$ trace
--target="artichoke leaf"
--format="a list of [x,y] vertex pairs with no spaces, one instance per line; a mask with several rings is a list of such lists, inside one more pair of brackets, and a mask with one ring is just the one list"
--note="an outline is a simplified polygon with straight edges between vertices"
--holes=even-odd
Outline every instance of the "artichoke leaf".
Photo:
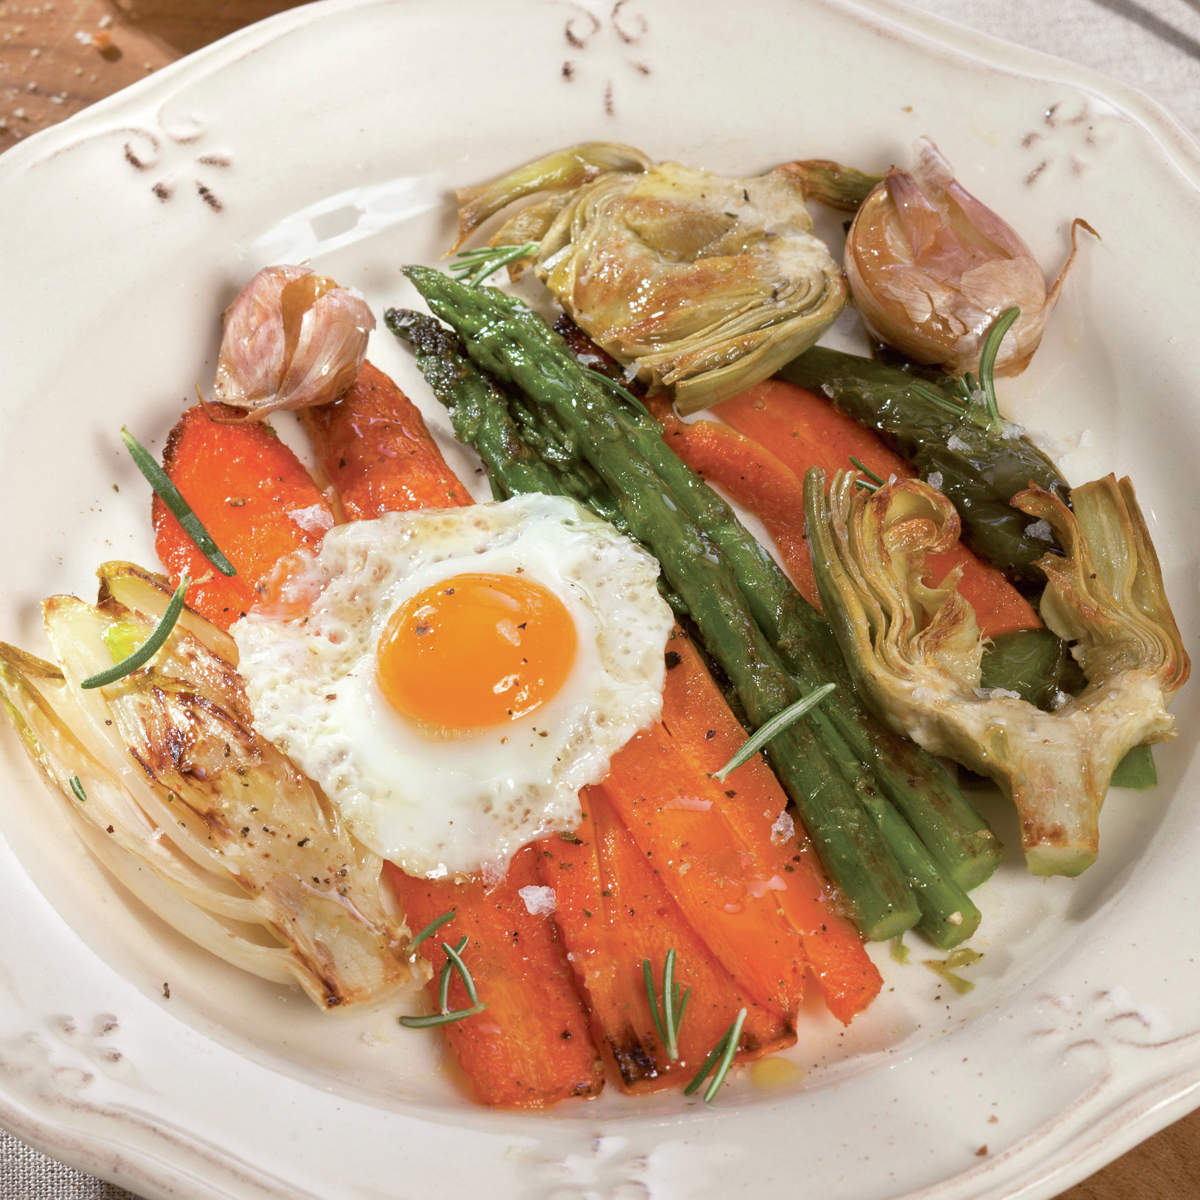
[[650,161],[640,150],[620,143],[590,142],[566,147],[534,160],[482,185],[460,189],[454,194],[458,204],[459,239],[456,245],[460,245],[482,224],[492,216],[519,200],[554,192],[568,193],[609,172],[639,172],[651,166]]
[[1051,493],[1032,487],[1013,498],[1017,508],[1050,524],[1065,554],[1046,554],[1037,564],[1048,579],[1041,613],[1051,631],[1068,640],[1088,684],[1049,713],[1009,692],[980,687],[983,643],[971,605],[958,593],[955,573],[935,587],[924,580],[924,556],[945,549],[958,538],[959,518],[948,498],[917,479],[894,481],[869,494],[858,486],[856,473],[838,473],[826,497],[823,473],[814,468],[806,478],[806,514],[818,589],[856,685],[888,724],[934,753],[952,758],[996,782],[1017,807],[1027,865],[1033,873],[1077,875],[1094,861],[1099,847],[1099,811],[1114,769],[1131,747],[1172,737],[1175,725],[1166,705],[1189,675],[1188,659],[1165,593],[1159,563],[1129,481],[1107,477],[1072,490],[1073,510]]
[[763,379],[815,342],[841,311],[847,295],[844,279],[826,246],[815,236],[805,202],[805,180],[789,163],[756,177],[730,178],[672,163],[653,163],[629,147],[609,146],[607,167],[598,143],[549,155],[483,187],[460,192],[460,232],[466,237],[481,221],[519,198],[529,202],[492,238],[492,242],[538,240],[533,269],[573,320],[602,348],[650,388],[672,388],[678,408],[687,413],[715,403]]
[[298,983],[324,1009],[373,1003],[421,978],[423,967],[408,951],[408,930],[382,877],[382,862],[350,836],[324,794],[254,730],[244,687],[232,664],[211,648],[227,637],[190,612],[147,666],[106,687],[83,691],[78,682],[112,661],[106,637],[116,627],[149,635],[157,618],[116,598],[139,599],[152,611],[165,603],[166,580],[125,563],[101,567],[101,603],[94,607],[72,597],[52,597],[43,604],[46,628],[60,665],[43,662],[12,647],[0,646],[0,696],[31,758],[66,800],[76,830],[85,844],[116,877],[178,931],[235,965],[274,981]]

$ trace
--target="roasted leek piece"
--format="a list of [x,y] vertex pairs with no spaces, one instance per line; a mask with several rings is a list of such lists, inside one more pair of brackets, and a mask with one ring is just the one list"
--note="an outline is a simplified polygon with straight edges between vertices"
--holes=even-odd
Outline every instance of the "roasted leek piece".
[[814,235],[805,202],[805,175],[786,164],[758,177],[728,178],[672,163],[653,163],[634,148],[594,142],[555,152],[488,184],[459,193],[461,238],[517,199],[528,202],[491,237],[492,244],[535,241],[534,270],[580,327],[648,386],[672,389],[679,408],[686,413],[708,406],[765,378],[818,339],[845,305],[846,285],[826,246]]
[[378,1001],[420,972],[408,950],[408,930],[381,883],[381,862],[346,834],[325,796],[273,747],[254,733],[242,682],[226,652],[233,648],[227,636],[190,612],[175,627],[165,646],[145,667],[106,687],[82,691],[79,680],[112,663],[115,646],[146,638],[165,606],[171,590],[163,579],[123,563],[102,567],[101,599],[96,607],[69,596],[53,596],[43,605],[47,631],[61,666],[0,643],[0,698],[33,761],[62,794],[81,840],[118,879],[179,932],[243,969],[277,982],[298,982],[317,1004],[326,1009]]
[[1189,662],[1165,594],[1158,560],[1129,481],[1109,476],[1072,490],[1073,511],[1051,493],[1031,487],[1014,498],[1015,506],[1050,525],[1064,554],[1047,553],[1038,564],[1047,580],[1040,611],[1048,627],[1069,643],[1088,684],[1077,696],[1060,696],[1057,710],[1048,713],[1002,689],[980,688],[983,645],[970,604],[958,593],[956,572],[935,588],[923,581],[924,557],[948,548],[958,537],[958,515],[945,496],[916,479],[887,484],[870,495],[853,473],[838,473],[826,499],[822,472],[813,470],[806,480],[806,516],[819,592],[857,686],[890,724],[936,754],[948,756],[995,780],[1011,797],[1018,812],[1027,864],[1032,873],[1077,875],[1094,861],[1098,848],[1098,815],[1114,769],[1132,746],[1167,739],[1175,730],[1167,704],[1189,675]]

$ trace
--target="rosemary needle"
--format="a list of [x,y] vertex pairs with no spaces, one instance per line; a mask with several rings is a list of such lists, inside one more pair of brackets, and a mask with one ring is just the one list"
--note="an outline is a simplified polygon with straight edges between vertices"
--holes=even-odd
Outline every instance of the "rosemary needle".
[[458,946],[453,948],[447,943],[442,943],[443,949],[460,976],[473,1006],[479,1004],[476,988],[472,977],[461,957],[461,953],[467,942],[465,934]]
[[487,246],[459,253],[449,270],[449,274],[469,287],[476,288],[488,277],[503,266],[536,253],[540,247],[539,242],[531,241],[521,245]]
[[836,688],[836,684],[829,682],[815,689],[786,708],[759,728],[721,769],[713,773],[713,777],[722,783],[731,772],[741,766],[773,738],[814,707]]
[[643,978],[653,1021],[661,1042],[665,1045],[667,1041],[667,1034],[663,1022],[659,1003],[655,988],[651,964],[649,958],[643,958],[642,962]]
[[[439,1010],[444,1013],[448,1010],[448,996],[451,974],[456,961],[461,967],[462,962],[460,955],[468,943],[468,938],[465,934],[459,941],[456,947],[452,948],[443,941],[442,947],[448,959],[442,968],[439,979]],[[455,962],[452,962],[450,957],[453,952]],[[465,967],[461,968],[465,972]]]
[[435,918],[412,939],[409,945],[409,951],[415,951],[422,942],[444,925],[454,918],[457,910],[451,909]]
[[87,796],[82,784],[77,775],[70,776],[69,784],[72,791],[77,798],[82,802],[86,802]]
[[653,417],[644,403],[630,391],[601,371],[587,367],[582,367],[583,372],[589,376],[619,399],[630,405],[642,416]]
[[703,1083],[716,1063],[716,1068],[703,1097],[705,1103],[711,1103],[722,1085],[733,1061],[743,1025],[747,1015],[747,1009],[742,1007],[729,1028],[708,1056],[698,1072],[684,1090],[684,1095],[692,1095]]
[[398,1020],[400,1024],[408,1028],[418,1029],[435,1027],[456,1022],[478,1014],[484,1010],[485,1006],[481,1003],[470,1008],[419,1016],[400,1016]]
[[850,456],[849,462],[866,478],[855,481],[859,486],[869,490],[874,491],[885,485],[885,480],[867,467],[856,456]]
[[226,576],[236,576],[236,568],[218,547],[215,542],[169,477],[149,452],[124,425],[121,430],[122,439],[136,466],[208,561]]
[[962,418],[967,411],[961,404],[949,399],[934,388],[913,379],[907,385],[911,392],[933,404],[948,415],[957,418]]
[[150,660],[168,639],[184,607],[185,596],[191,581],[185,574],[173,595],[160,621],[147,640],[129,655],[110,668],[95,674],[83,680],[79,686],[84,689],[92,689],[113,683],[132,673]]
[[649,959],[643,959],[642,964],[644,982],[653,1020],[669,1061],[676,1061],[679,1057],[677,1036],[691,989],[680,990],[680,986],[674,979],[676,951],[672,948],[667,951],[664,964],[661,1001],[654,985],[653,972]]
[[1015,306],[1004,311],[994,322],[988,332],[981,347],[979,370],[979,382],[984,392],[987,411],[990,420],[998,426],[1002,420],[994,387],[994,365],[1001,344],[1006,333],[1020,315],[1020,309]]
[[983,416],[975,415],[976,422],[994,431],[1003,427],[1003,418],[999,410],[995,389],[994,372],[995,361],[1004,337],[1020,314],[1020,308],[1012,307],[1001,313],[989,328],[981,347],[978,377],[969,372],[956,381],[954,385],[956,392],[966,403],[966,410],[969,414],[972,404],[978,404],[981,395]]

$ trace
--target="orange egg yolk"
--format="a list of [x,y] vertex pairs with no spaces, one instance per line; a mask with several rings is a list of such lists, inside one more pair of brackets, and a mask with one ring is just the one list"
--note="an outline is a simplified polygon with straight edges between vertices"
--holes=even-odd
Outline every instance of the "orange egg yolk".
[[578,646],[574,623],[564,604],[548,589],[524,575],[457,574],[410,597],[392,614],[377,646],[377,679],[386,698],[396,711],[424,726],[449,734],[506,723],[531,714],[557,693],[570,673]]

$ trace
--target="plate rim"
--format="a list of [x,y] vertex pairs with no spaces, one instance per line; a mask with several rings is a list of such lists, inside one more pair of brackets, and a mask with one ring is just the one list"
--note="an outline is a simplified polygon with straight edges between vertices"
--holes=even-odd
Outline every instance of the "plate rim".
[[[1200,192],[1200,144],[1161,103],[1136,88],[1093,69],[968,28],[936,14],[905,8],[895,0],[806,0],[811,4],[863,18],[872,25],[891,25],[925,40],[936,50],[979,60],[1013,73],[1056,82],[1101,97],[1151,135],[1182,179]],[[156,99],[161,103],[191,79],[204,76],[295,29],[359,9],[399,6],[404,0],[319,0],[272,16],[225,36],[55,125],[23,140],[0,156],[0,165],[16,168],[68,145],[91,124],[108,123],[122,112]],[[134,1149],[119,1150],[114,1163],[112,1143],[100,1134],[71,1129],[11,1097],[0,1079],[0,1122],[33,1146],[76,1167],[151,1196],[213,1193],[188,1190],[199,1186],[194,1165],[185,1171],[155,1155]],[[1028,1177],[1017,1190],[1005,1190],[1005,1197],[1051,1195],[1043,1189],[1053,1180],[1056,1191],[1084,1178],[1144,1139],[1200,1105],[1200,1071],[1198,1067],[1158,1082],[1125,1099],[1084,1154]],[[176,1144],[208,1170],[221,1165],[217,1159],[206,1163],[203,1149],[185,1139]],[[910,1197],[934,1195],[935,1189],[903,1193]],[[294,1184],[287,1182],[287,1196],[297,1195]]]

